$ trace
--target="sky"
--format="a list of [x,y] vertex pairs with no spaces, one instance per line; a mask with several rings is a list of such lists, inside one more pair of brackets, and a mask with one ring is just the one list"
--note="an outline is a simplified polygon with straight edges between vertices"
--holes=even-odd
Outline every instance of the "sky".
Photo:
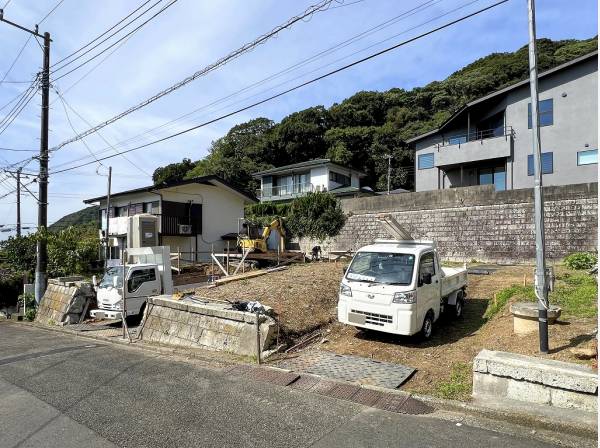
[[[106,194],[107,166],[113,169],[112,192],[150,185],[152,172],[159,166],[189,158],[195,160],[205,157],[212,141],[224,135],[234,125],[262,116],[278,121],[290,113],[316,105],[330,106],[362,90],[409,89],[442,79],[466,65],[493,52],[513,51],[528,43],[527,0],[511,0],[484,13],[279,98],[178,137],[98,163],[89,152],[110,155],[177,132],[235,110],[372,53],[418,35],[495,2],[490,0],[333,0],[331,7],[299,22],[249,52],[92,135],[52,153],[50,167],[48,223],[84,207],[82,200]],[[50,148],[158,93],[306,10],[319,0],[178,0],[132,35],[61,79],[56,79],[110,45],[173,0],[163,0],[142,18],[85,56],[59,71],[60,63],[53,67],[50,101]],[[72,53],[120,21],[144,2],[140,0],[64,0],[39,26],[40,33],[51,33],[51,65]],[[42,65],[42,50],[31,38],[7,75],[8,70],[29,36],[24,32],[0,22],[0,80],[0,108],[24,91]],[[538,38],[563,39],[586,39],[598,34],[597,0],[538,0],[536,13]],[[38,93],[0,136],[0,148],[39,150],[41,97]],[[6,19],[33,29],[60,1],[53,0],[0,0]],[[0,174],[0,224],[8,228],[16,223],[15,181]],[[22,199],[22,225],[33,226],[37,220],[37,201],[24,191]],[[30,158],[35,153],[0,150],[0,167]],[[92,160],[91,165],[61,173],[52,172]],[[37,161],[33,159],[22,171],[36,173]],[[325,51],[356,36],[348,44]],[[0,111],[0,121],[12,105]],[[27,187],[37,195],[37,183]],[[168,122],[196,110],[182,120]],[[1,232],[0,240],[13,233]],[[136,15],[155,3],[149,2]]]

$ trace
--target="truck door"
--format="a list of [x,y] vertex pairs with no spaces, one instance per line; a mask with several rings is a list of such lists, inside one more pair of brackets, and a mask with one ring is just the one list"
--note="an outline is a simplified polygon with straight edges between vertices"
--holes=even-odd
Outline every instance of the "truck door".
[[439,294],[439,274],[436,267],[434,252],[426,252],[420,257],[417,285],[417,320],[419,326],[422,323],[428,310],[433,310],[435,315],[434,320],[439,316],[439,303],[440,299]]
[[156,271],[156,267],[140,267],[138,268],[132,268],[129,274],[127,282],[127,290],[126,305],[128,314],[139,314],[141,308],[148,296],[156,295],[160,294],[160,281]]

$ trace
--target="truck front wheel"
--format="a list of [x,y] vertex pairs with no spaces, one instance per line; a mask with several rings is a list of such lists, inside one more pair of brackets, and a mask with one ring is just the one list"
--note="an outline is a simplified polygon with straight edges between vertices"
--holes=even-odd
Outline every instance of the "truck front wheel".
[[423,340],[428,340],[430,339],[433,332],[433,324],[434,316],[433,314],[430,310],[425,317],[422,328],[421,332],[421,336]]

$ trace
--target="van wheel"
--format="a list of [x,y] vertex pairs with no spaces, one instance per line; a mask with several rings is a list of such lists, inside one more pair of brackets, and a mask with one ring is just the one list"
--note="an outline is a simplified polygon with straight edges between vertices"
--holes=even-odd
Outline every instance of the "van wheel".
[[423,340],[428,340],[430,339],[433,332],[433,322],[434,316],[433,314],[430,310],[426,315],[423,324],[421,332],[421,336]]
[[457,296],[456,303],[455,305],[451,307],[452,313],[452,317],[456,319],[462,318],[464,309],[464,304],[463,293],[459,292]]

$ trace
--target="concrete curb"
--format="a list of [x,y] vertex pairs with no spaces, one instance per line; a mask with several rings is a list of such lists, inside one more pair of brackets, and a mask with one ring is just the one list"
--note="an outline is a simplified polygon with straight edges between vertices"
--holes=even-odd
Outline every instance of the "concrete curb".
[[[506,423],[530,430],[564,434],[566,436],[571,435],[586,441],[598,441],[598,428],[584,423],[570,421],[566,422],[540,415],[521,412],[507,411],[480,406],[472,403],[468,403],[412,393],[408,393],[408,396],[420,401],[433,407],[436,411],[428,416],[435,417],[438,411],[444,411]],[[119,339],[110,339],[102,336],[86,335],[74,330],[69,330],[63,327],[50,327],[37,323],[20,323],[18,324],[59,333],[116,344],[126,347],[143,350],[147,352],[164,355],[173,355],[188,359],[192,358],[205,361],[217,362],[226,367],[249,364],[240,358],[232,360],[232,355],[214,352],[215,356],[207,356],[208,352],[213,355],[213,351],[183,349],[168,347],[161,345],[139,341],[132,343]],[[394,396],[401,395],[407,395],[405,391],[388,389],[369,385],[362,385],[361,388],[374,390]],[[289,370],[267,365],[266,363],[260,367],[285,372]]]

